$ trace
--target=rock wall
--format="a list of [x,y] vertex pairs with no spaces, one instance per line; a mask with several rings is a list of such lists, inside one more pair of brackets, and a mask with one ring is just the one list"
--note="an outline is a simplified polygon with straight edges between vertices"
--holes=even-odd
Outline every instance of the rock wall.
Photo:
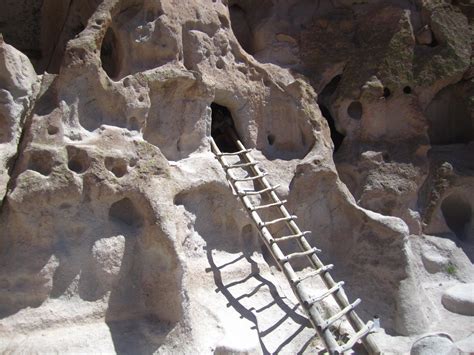
[[[345,281],[350,298],[360,297],[359,314],[366,320],[379,316],[382,328],[375,336],[385,352],[408,352],[412,342],[426,332],[448,332],[450,344],[464,351],[474,330],[471,316],[474,248],[474,141],[472,46],[472,5],[464,1],[335,1],[120,0],[86,1],[24,0],[6,2],[0,18],[0,194],[0,351],[7,352],[230,353],[319,352],[321,346],[286,282],[274,265],[240,203],[228,187],[224,172],[209,149],[213,111],[222,106],[231,114],[238,135],[279,188],[302,227],[312,231],[311,242],[324,250],[323,260],[335,264],[335,276]],[[323,313],[334,305],[324,304]]]

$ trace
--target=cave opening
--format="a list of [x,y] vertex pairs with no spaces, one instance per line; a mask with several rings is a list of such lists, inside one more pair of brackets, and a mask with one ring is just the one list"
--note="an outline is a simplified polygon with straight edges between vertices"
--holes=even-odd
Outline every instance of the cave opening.
[[226,107],[214,103],[211,104],[212,116],[211,131],[211,135],[219,149],[223,152],[234,152],[239,150],[236,142],[239,138],[234,124],[232,116],[230,112]]
[[458,194],[451,194],[442,201],[441,207],[441,211],[447,225],[454,234],[461,240],[466,240],[468,237],[468,232],[469,226],[471,222],[472,216],[472,208],[468,201],[462,196]]
[[66,47],[67,42],[73,38],[84,29],[84,23],[94,10],[94,6],[90,5],[86,11],[81,6],[81,2],[49,0],[18,0],[14,1],[3,1],[0,13],[0,32],[3,36],[6,43],[13,46],[27,56],[32,64],[37,74],[42,74],[46,71],[53,74],[58,74]]
[[347,109],[348,116],[355,120],[359,120],[362,118],[363,110],[362,104],[358,101],[355,101],[351,102]]
[[246,12],[237,4],[234,4],[229,7],[230,22],[231,20],[231,27],[235,36],[243,49],[248,53],[252,55],[254,54],[253,47],[252,49],[253,36],[251,28],[248,21]]
[[321,104],[319,104],[320,109],[323,116],[326,119],[330,129],[331,138],[333,142],[334,146],[334,153],[336,153],[339,149],[342,144],[345,137],[345,135],[344,135],[338,131],[336,127],[335,122],[329,110],[325,105]]
[[120,61],[118,55],[117,41],[113,29],[109,28],[106,33],[103,40],[101,48],[101,55],[100,55],[102,66],[105,71],[110,78],[114,79],[118,77],[120,70]]
[[469,105],[466,99],[469,95],[469,86],[461,82],[461,83],[449,86],[441,90],[433,99],[426,109],[425,114],[428,120],[428,133],[431,145],[467,144],[474,140],[474,128],[469,110]]
[[330,103],[330,99],[332,95],[336,92],[338,86],[343,76],[339,74],[334,77],[323,89],[318,97],[318,104],[320,108],[321,112],[323,116],[326,120],[330,129],[331,138],[333,142],[334,146],[334,153],[336,153],[342,144],[345,137],[342,133],[337,130],[335,122],[328,107]]

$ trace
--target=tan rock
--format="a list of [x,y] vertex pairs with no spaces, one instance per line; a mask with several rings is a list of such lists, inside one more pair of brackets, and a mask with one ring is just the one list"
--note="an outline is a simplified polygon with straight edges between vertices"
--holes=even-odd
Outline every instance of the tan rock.
[[[415,7],[383,2],[245,1],[116,0],[69,2],[45,1],[40,5],[23,0],[6,4],[0,18],[5,41],[0,39],[0,352],[209,353],[315,353],[322,348],[283,276],[275,267],[241,203],[229,188],[225,173],[211,153],[209,142],[219,115],[231,115],[238,136],[279,189],[301,226],[313,233],[308,239],[323,250],[322,259],[335,264],[335,275],[346,282],[347,295],[364,300],[356,310],[365,321],[377,315],[383,328],[376,335],[383,352],[408,353],[415,335],[431,330],[448,331],[456,326],[456,340],[468,337],[473,330],[470,318],[447,310],[439,300],[447,287],[473,283],[472,248],[473,229],[472,132],[472,85],[469,75],[472,48],[465,5],[444,5],[428,0]],[[321,303],[321,313],[327,316],[335,307],[334,300]],[[342,335],[350,328],[346,321],[336,324]],[[321,292],[323,286],[314,281],[313,292]]]

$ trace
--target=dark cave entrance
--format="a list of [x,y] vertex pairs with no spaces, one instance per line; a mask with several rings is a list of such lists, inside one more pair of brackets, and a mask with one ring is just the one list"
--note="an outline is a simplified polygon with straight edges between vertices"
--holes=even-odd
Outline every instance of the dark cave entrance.
[[95,9],[95,5],[88,6],[86,10],[81,7],[81,1],[71,1],[21,0],[10,0],[1,2],[2,8],[0,15],[0,32],[3,36],[6,43],[13,46],[27,56],[31,62],[37,74],[42,74],[46,71],[53,74],[58,74],[66,47],[67,42],[73,38],[85,28],[86,17],[90,16]]
[[469,109],[467,97],[469,97],[469,86],[463,82],[446,87],[436,94],[436,95],[426,109],[425,114],[428,120],[428,133],[431,145],[467,144],[474,140],[474,127]]
[[341,75],[337,75],[326,85],[318,96],[318,104],[320,108],[322,115],[326,119],[330,129],[331,136],[334,146],[334,153],[336,153],[339,149],[342,144],[345,137],[342,133],[337,130],[334,118],[332,116],[328,107],[329,106],[331,97],[335,92],[342,77]]
[[447,225],[460,240],[467,240],[469,232],[468,231],[472,216],[472,210],[471,206],[467,200],[462,196],[458,194],[451,194],[442,201],[441,208],[442,213]]
[[239,138],[237,133],[235,127],[230,111],[225,107],[212,102],[211,106],[212,112],[211,135],[214,140],[216,144],[222,152],[235,152],[239,150],[236,142]]
[[231,24],[232,29],[238,41],[244,50],[251,55],[255,54],[252,48],[252,40],[253,34],[247,18],[247,13],[239,5],[235,4],[231,6],[230,5],[229,9]]
[[118,77],[120,70],[120,59],[118,55],[117,40],[113,30],[109,28],[106,33],[102,43],[101,50],[101,56],[100,56],[103,68],[107,74],[112,80]]
[[331,138],[333,142],[334,146],[334,153],[336,153],[339,149],[342,144],[345,137],[345,135],[344,135],[338,131],[336,127],[335,122],[330,112],[327,107],[322,104],[320,104],[320,109],[323,116],[327,121],[330,129]]

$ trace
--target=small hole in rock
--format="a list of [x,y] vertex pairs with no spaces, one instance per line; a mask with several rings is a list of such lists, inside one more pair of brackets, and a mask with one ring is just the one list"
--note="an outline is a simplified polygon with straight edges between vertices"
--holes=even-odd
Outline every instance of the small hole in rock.
[[384,86],[383,92],[383,96],[384,98],[388,98],[391,94],[391,92],[389,88],[385,87]]
[[123,177],[127,172],[126,167],[120,166],[116,166],[112,168],[111,171],[116,177]]
[[144,98],[141,94],[138,98],[139,102],[143,102],[144,100]]
[[143,217],[138,210],[133,202],[128,198],[124,198],[112,204],[109,211],[109,218],[114,221],[123,223],[129,226],[138,227],[143,226]]
[[67,146],[68,162],[68,168],[73,171],[79,174],[85,172],[89,168],[91,161],[90,157],[85,150],[80,149],[73,146]]
[[35,171],[45,176],[47,176],[51,174],[53,166],[53,156],[51,152],[44,150],[31,151],[28,161],[28,165],[27,169]]
[[272,134],[268,134],[267,136],[267,140],[270,145],[273,145],[275,141],[275,136]]
[[223,69],[225,65],[224,61],[220,58],[219,58],[216,63],[216,67],[219,69]]
[[130,78],[125,78],[123,81],[123,85],[124,87],[128,87],[131,85],[131,81]]
[[49,125],[47,129],[48,134],[50,135],[54,135],[58,133],[59,132],[59,128],[53,125]]
[[409,94],[413,91],[412,90],[410,86],[406,86],[403,88],[403,92],[406,94]]
[[358,101],[353,101],[348,107],[347,112],[350,117],[357,120],[360,120],[362,116],[363,112],[362,104]]
[[460,194],[451,194],[442,201],[441,208],[442,213],[447,225],[454,233],[459,239],[463,240],[467,239],[468,235],[468,228],[470,224],[472,216],[472,208],[469,202]]
[[96,19],[95,21],[97,25],[102,25],[104,22],[104,20],[102,19]]
[[222,26],[225,28],[229,28],[230,26],[229,20],[223,15],[219,15],[218,17]]
[[127,163],[125,159],[121,158],[110,157],[106,157],[105,161],[105,165],[108,170],[112,172],[115,176],[119,178],[124,176],[128,172],[127,167]]

